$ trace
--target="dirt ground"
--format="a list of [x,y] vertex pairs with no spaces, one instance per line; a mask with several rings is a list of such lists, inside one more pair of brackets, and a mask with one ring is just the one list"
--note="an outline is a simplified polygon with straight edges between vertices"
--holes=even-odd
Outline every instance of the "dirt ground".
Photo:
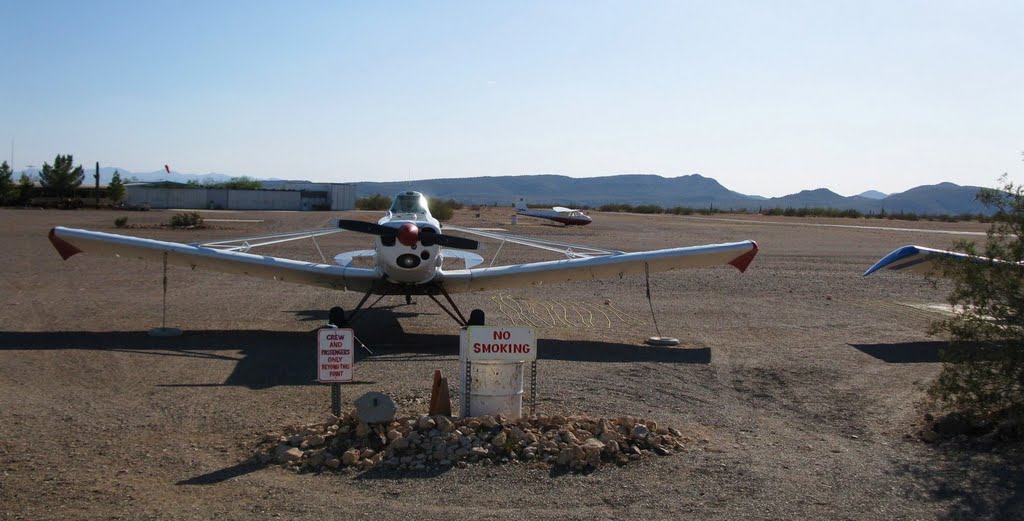
[[[629,251],[753,239],[762,250],[744,275],[727,266],[652,275],[651,288],[658,329],[684,342],[679,348],[651,348],[641,342],[656,333],[641,277],[457,296],[461,309],[482,308],[494,324],[533,322],[539,341],[539,412],[547,414],[644,417],[700,435],[689,451],[580,475],[520,465],[480,466],[429,473],[357,472],[306,474],[243,464],[264,432],[321,420],[329,410],[329,388],[314,382],[315,329],[324,323],[330,306],[353,307],[361,295],[170,267],[166,323],[186,331],[180,338],[149,338],[147,330],[161,325],[161,268],[158,264],[85,255],[62,261],[45,238],[49,227],[60,225],[186,242],[322,227],[330,218],[359,213],[203,212],[214,229],[178,231],[147,226],[167,221],[173,212],[0,210],[0,519],[321,519],[341,516],[392,519],[999,519],[1022,518],[1024,503],[1020,449],[965,450],[906,439],[921,416],[922,390],[937,373],[941,340],[925,334],[948,290],[913,275],[890,273],[860,276],[875,260],[902,244],[945,248],[958,238],[983,240],[981,224],[721,216],[716,218],[595,214],[591,227],[565,228],[526,219],[511,227],[507,208],[459,211],[454,222],[464,226],[503,227],[516,233]],[[385,300],[356,324],[356,333],[377,355],[359,354],[354,383],[343,387],[345,403],[370,390],[390,393],[403,414],[425,413],[434,368],[457,377],[457,326],[425,297],[411,306],[396,296]],[[497,264],[557,258],[517,246],[492,244],[482,253]],[[327,254],[370,247],[367,237],[346,232],[318,241]],[[265,253],[311,260],[320,258],[310,241],[270,248]],[[118,232],[113,220],[122,214],[139,227]]]

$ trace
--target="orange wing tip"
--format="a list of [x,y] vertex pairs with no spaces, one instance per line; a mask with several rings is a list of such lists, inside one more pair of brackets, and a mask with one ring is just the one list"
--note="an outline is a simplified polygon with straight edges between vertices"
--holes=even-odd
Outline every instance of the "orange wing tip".
[[51,243],[64,260],[66,260],[74,255],[83,252],[81,250],[65,240],[56,236],[55,227],[49,231],[48,237]]
[[755,241],[750,241],[753,247],[750,251],[734,259],[727,264],[729,264],[737,268],[741,273],[745,272],[748,267],[760,249]]

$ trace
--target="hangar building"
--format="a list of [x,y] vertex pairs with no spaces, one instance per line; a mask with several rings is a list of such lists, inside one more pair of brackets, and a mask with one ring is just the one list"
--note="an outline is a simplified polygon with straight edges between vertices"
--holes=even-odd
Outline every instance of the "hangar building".
[[189,209],[270,210],[310,211],[317,210],[350,210],[355,208],[355,183],[314,183],[306,181],[261,181],[262,189],[254,190],[197,187],[171,186],[167,183],[142,183],[126,185],[126,203],[130,206],[143,206],[156,209],[176,208]]

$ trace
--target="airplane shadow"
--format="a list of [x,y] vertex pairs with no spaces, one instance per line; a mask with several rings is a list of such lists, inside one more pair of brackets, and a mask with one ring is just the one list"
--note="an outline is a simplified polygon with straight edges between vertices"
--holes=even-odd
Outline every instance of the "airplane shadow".
[[889,343],[885,344],[847,344],[866,354],[888,363],[935,363],[940,362],[940,352],[949,347],[949,343],[944,341],[924,341],[920,342]]
[[[164,386],[242,386],[253,389],[264,389],[279,386],[316,385],[316,328],[306,331],[229,330],[186,331],[179,337],[151,337],[144,331],[84,332],[80,331],[0,332],[0,350],[90,350],[129,353],[157,357],[182,357],[236,362],[231,374],[221,383],[169,383]],[[373,351],[373,355],[357,346],[355,357],[357,363],[397,363],[455,359],[458,355],[459,335],[453,334],[405,333],[397,319],[408,314],[373,308],[356,323],[356,337]],[[692,364],[709,364],[711,357],[710,348],[664,348],[594,341],[578,341],[539,339],[538,344],[539,360],[554,360],[611,363],[650,362]]]

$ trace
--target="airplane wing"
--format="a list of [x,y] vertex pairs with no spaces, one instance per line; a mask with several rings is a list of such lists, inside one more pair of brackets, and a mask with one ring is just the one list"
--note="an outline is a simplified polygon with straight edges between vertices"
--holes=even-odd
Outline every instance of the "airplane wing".
[[444,271],[439,278],[449,293],[491,290],[602,278],[621,277],[628,274],[644,273],[645,269],[654,272],[729,264],[744,272],[758,251],[756,242],[749,240],[740,242],[629,253],[618,252],[599,256],[570,258],[561,260],[475,269]]
[[942,275],[941,270],[935,270],[935,260],[940,257],[945,257],[960,260],[988,260],[987,258],[971,257],[966,254],[911,245],[906,245],[891,252],[871,266],[862,276],[866,276],[883,269],[905,272],[911,272],[925,275],[929,274]]
[[315,263],[253,254],[227,249],[177,243],[62,227],[54,227],[49,234],[50,241],[65,260],[78,253],[85,252],[160,261],[166,259],[169,264],[258,277],[268,279],[337,289],[366,292],[382,277],[376,270]]
[[556,206],[551,209],[557,212],[567,212],[578,211],[572,209],[560,206]]

